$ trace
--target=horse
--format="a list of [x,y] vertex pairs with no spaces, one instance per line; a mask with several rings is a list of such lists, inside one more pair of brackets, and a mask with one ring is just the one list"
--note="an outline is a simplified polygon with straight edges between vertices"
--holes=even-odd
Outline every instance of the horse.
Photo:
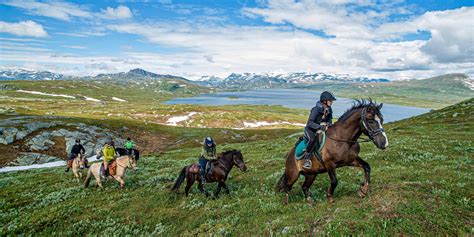
[[365,140],[368,142],[372,141],[378,149],[384,150],[388,145],[388,139],[383,127],[383,117],[381,111],[383,104],[378,104],[370,99],[362,99],[353,101],[352,107],[345,112],[326,132],[326,143],[320,151],[322,162],[319,162],[315,155],[312,156],[312,167],[309,169],[303,169],[304,159],[296,161],[295,154],[296,145],[286,154],[285,171],[279,180],[276,189],[277,191],[286,193],[284,203],[288,204],[289,194],[293,185],[298,179],[301,173],[305,178],[302,188],[305,198],[310,204],[313,203],[309,190],[317,175],[323,173],[327,172],[330,180],[330,186],[327,191],[327,199],[330,203],[334,202],[333,194],[338,182],[335,169],[346,166],[350,166],[362,168],[364,172],[364,181],[359,190],[358,193],[361,198],[365,197],[369,190],[371,166],[359,156],[360,148],[358,140],[362,134],[368,136],[370,140]]
[[[116,163],[117,165],[116,170],[116,174],[114,175],[109,175],[113,178],[120,183],[120,187],[122,188],[125,186],[125,182],[123,178],[127,169],[127,168],[131,168],[135,170],[137,166],[137,160],[133,157],[125,156],[121,156],[116,159]],[[99,162],[100,163],[95,163],[91,165],[89,169],[88,174],[85,180],[84,187],[87,188],[89,184],[92,177],[93,176],[95,177],[96,183],[96,187],[100,187],[101,188],[103,187],[101,183],[100,172],[101,167],[103,163]]]
[[[225,183],[230,172],[233,166],[237,166],[241,171],[245,172],[248,169],[244,161],[243,156],[240,150],[230,150],[224,152],[217,155],[218,159],[213,159],[208,161],[208,165],[210,166],[209,171],[206,176],[206,182],[210,183],[214,182],[218,182],[218,185],[214,195],[217,198],[222,188],[224,188],[226,193],[230,195],[230,191]],[[205,194],[206,196],[210,196],[204,189],[200,174],[199,169],[193,169],[193,167],[198,167],[194,164],[187,166],[183,167],[178,177],[171,190],[177,192],[182,184],[185,178],[187,182],[185,189],[186,198],[189,194],[189,191],[195,181],[198,181],[198,187],[201,193]]]
[[76,178],[77,182],[79,183],[83,176],[82,170],[83,170],[85,166],[86,160],[85,156],[81,154],[79,154],[71,161],[68,160],[67,165],[68,167],[67,172],[71,167],[75,178]]

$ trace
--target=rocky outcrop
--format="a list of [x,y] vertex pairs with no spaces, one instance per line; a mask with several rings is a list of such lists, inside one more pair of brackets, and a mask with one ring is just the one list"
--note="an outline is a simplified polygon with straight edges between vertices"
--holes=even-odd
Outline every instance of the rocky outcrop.
[[[117,134],[106,129],[100,128],[96,126],[92,126],[82,123],[66,123],[55,117],[44,117],[22,116],[18,116],[0,121],[0,144],[10,145],[16,141],[20,141],[24,144],[22,149],[24,152],[8,165],[40,164],[38,162],[48,161],[53,159],[60,160],[60,159],[40,153],[44,152],[50,154],[46,152],[55,146],[57,146],[58,138],[64,139],[65,145],[64,149],[68,157],[71,150],[75,143],[75,139],[80,139],[86,151],[85,156],[89,157],[96,154],[96,150],[101,148],[110,138],[114,138],[117,147],[123,146],[125,140],[117,137]],[[51,122],[38,121],[40,118],[49,118]]]
[[50,156],[43,154],[30,152],[26,152],[24,153],[20,153],[20,155],[14,160],[8,163],[7,166],[24,166],[36,164],[42,164],[50,162],[58,161],[62,160],[56,157]]

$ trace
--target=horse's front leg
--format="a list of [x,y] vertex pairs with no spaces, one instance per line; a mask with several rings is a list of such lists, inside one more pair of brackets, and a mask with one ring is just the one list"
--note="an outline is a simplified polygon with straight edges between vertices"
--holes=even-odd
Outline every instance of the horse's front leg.
[[113,176],[119,183],[120,184],[120,188],[124,188],[125,186],[125,181],[119,176]]
[[77,169],[73,168],[73,173],[77,182],[79,183],[80,182],[79,173]]
[[315,174],[306,174],[305,176],[305,180],[303,184],[302,185],[302,189],[305,196],[306,201],[310,204],[314,203],[313,202],[312,197],[311,199],[311,195],[309,191],[309,190],[313,183],[317,175]]
[[363,160],[359,157],[358,157],[352,162],[351,166],[359,167],[363,169],[364,171],[364,181],[361,186],[358,192],[359,196],[362,198],[366,196],[369,190],[370,180],[370,176],[371,170],[370,166],[367,162]]
[[328,172],[330,180],[330,186],[327,193],[327,198],[330,203],[332,203],[334,202],[334,198],[333,197],[334,191],[338,183],[337,177],[336,174],[336,169],[334,168],[329,170],[328,171]]

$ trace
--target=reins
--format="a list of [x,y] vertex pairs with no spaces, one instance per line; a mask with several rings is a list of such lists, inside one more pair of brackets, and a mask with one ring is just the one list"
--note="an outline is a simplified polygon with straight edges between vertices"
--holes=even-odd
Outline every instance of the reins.
[[[374,136],[378,135],[380,133],[384,132],[384,130],[385,129],[381,128],[374,130],[369,129],[369,128],[366,123],[366,117],[365,117],[367,110],[367,108],[364,108],[362,111],[360,123],[365,128],[369,135],[368,134],[369,139],[365,138],[360,138],[360,137],[356,140],[355,141],[351,140],[347,140],[337,139],[331,137],[326,134],[326,137],[332,140],[341,142],[352,143],[363,143],[372,141]],[[361,141],[359,141],[357,140],[361,139]]]

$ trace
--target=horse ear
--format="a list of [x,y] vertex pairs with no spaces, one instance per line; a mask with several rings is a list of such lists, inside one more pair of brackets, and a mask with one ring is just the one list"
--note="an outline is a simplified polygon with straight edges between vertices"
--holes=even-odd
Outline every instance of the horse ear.
[[381,110],[383,106],[383,103],[381,103],[378,107],[379,110]]

